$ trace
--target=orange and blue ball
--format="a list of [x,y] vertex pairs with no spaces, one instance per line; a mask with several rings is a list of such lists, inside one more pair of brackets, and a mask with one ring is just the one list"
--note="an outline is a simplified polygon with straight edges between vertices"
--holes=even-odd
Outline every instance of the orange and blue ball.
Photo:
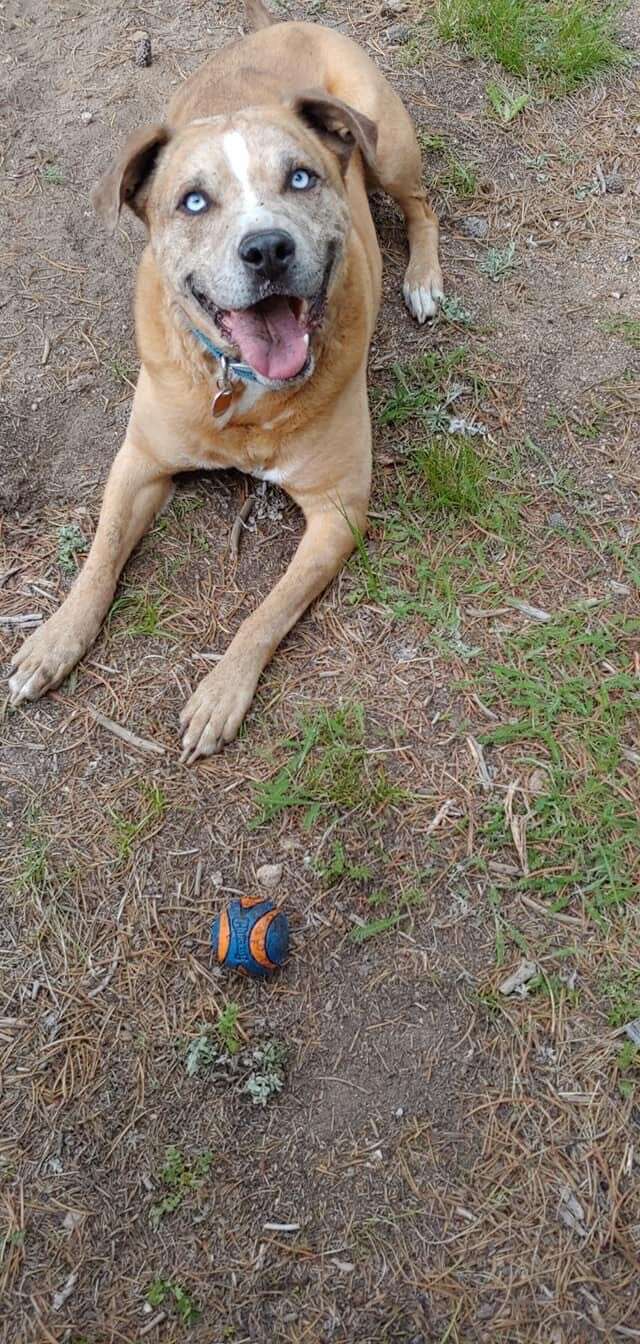
[[230,902],[213,921],[211,931],[211,941],[213,952],[220,964],[258,978],[268,977],[286,962],[289,945],[289,923],[286,914],[275,906],[272,901],[263,898],[241,897]]

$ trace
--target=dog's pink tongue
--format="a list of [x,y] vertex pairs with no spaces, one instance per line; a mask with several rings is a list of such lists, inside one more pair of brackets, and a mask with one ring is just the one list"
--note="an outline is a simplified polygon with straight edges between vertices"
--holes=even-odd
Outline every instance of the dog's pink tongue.
[[308,353],[308,343],[305,339],[305,333],[298,323],[286,297],[273,297],[248,310],[232,310],[226,313],[225,324],[233,340],[239,347],[242,360],[258,373],[272,380],[284,380],[295,377],[304,366]]

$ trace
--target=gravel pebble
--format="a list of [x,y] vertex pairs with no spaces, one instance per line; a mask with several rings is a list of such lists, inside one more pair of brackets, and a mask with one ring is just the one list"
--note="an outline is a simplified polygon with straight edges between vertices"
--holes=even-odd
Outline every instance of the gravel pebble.
[[385,37],[389,43],[395,45],[402,44],[410,38],[411,34],[411,28],[405,24],[400,23],[391,25],[385,32]]
[[489,224],[487,218],[471,215],[464,218],[461,222],[460,228],[462,233],[466,236],[475,239],[481,240],[487,237],[489,230]]
[[263,886],[270,888],[274,888],[279,885],[282,877],[283,869],[283,865],[279,863],[262,865],[257,869],[256,876],[259,883]]

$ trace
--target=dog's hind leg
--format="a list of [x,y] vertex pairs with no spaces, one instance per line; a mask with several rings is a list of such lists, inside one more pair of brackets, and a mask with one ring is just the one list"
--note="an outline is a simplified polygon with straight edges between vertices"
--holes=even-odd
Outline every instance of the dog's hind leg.
[[409,311],[421,323],[435,314],[439,302],[443,296],[443,284],[438,251],[438,222],[427,201],[422,179],[421,153],[413,125],[404,106],[393,90],[389,89],[378,123],[379,133],[376,161],[376,174],[380,186],[397,201],[403,212],[407,226],[410,255],[403,286],[404,299]]

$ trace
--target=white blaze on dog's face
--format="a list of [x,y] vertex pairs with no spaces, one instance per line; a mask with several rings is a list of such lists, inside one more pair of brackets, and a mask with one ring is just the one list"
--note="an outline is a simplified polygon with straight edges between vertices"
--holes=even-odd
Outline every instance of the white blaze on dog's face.
[[189,320],[228,353],[251,366],[263,382],[277,387],[308,376],[313,368],[312,333],[322,322],[329,292],[337,279],[351,224],[344,183],[346,165],[356,140],[369,162],[375,146],[375,129],[368,120],[321,94],[291,107],[250,108],[230,115],[197,120],[172,134],[159,128],[138,134],[93,198],[114,222],[121,203],[129,203],[148,223],[151,246],[161,274]]

